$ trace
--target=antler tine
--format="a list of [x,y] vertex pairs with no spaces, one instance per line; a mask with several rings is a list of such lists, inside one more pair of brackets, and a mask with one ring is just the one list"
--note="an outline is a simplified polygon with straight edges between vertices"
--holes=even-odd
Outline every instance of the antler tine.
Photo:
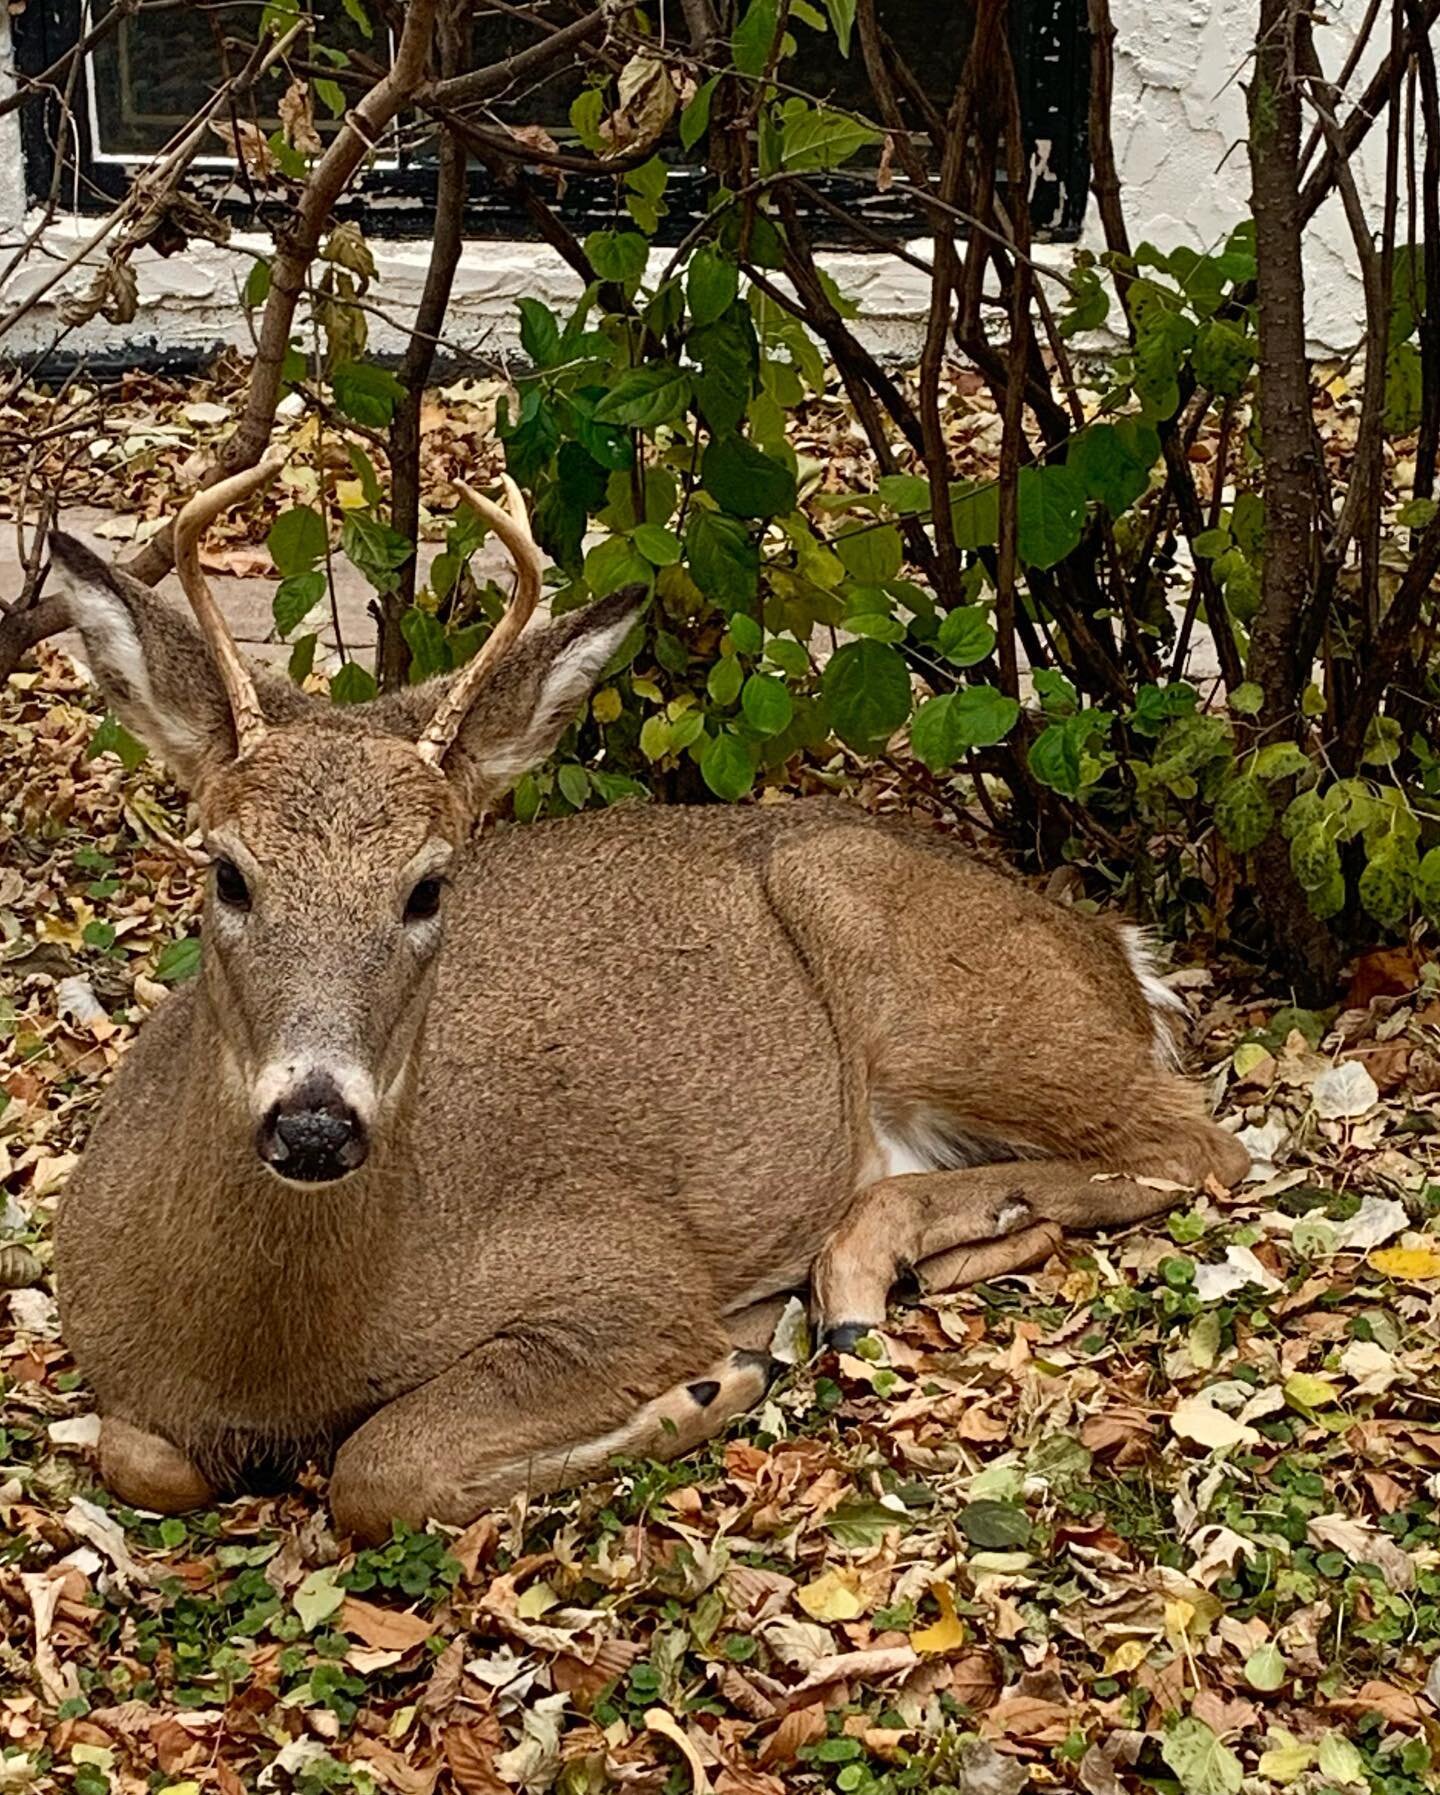
[[456,678],[417,743],[419,753],[429,764],[440,767],[479,691],[511,649],[536,609],[542,591],[543,559],[532,533],[524,498],[515,482],[507,475],[501,475],[507,503],[503,507],[459,480],[452,481],[458,492],[500,538],[516,567],[516,588],[512,600],[484,645]]
[[254,749],[265,735],[266,723],[252,679],[200,566],[199,542],[206,529],[221,514],[237,506],[274,479],[284,461],[283,453],[274,449],[256,465],[195,494],[177,515],[172,529],[176,571],[213,658],[229,703],[237,736],[237,754],[242,756]]

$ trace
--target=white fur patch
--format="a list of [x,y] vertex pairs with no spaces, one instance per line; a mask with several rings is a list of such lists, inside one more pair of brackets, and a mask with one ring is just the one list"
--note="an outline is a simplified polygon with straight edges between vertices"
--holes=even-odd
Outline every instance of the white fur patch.
[[878,1169],[862,1185],[888,1177],[945,1170],[960,1170],[995,1162],[999,1156],[1024,1156],[1025,1148],[1007,1143],[1003,1155],[998,1155],[995,1146],[942,1128],[923,1118],[913,1118],[904,1131],[871,1117],[878,1157]]
[[71,624],[81,632],[91,664],[85,671],[104,692],[112,681],[129,689],[129,699],[114,702],[123,722],[157,750],[176,772],[192,767],[202,756],[207,741],[180,716],[162,711],[156,702],[140,639],[125,604],[108,586],[82,581],[56,556],[51,575],[68,599]]
[[1121,926],[1120,935],[1128,963],[1152,1012],[1155,1058],[1162,1067],[1172,1068],[1179,1065],[1180,1055],[1174,1034],[1164,1020],[1164,1012],[1185,1016],[1186,1012],[1182,999],[1163,982],[1154,969],[1151,946],[1144,930],[1137,925],[1128,924]]
[[582,635],[557,656],[546,674],[528,727],[520,734],[496,745],[479,760],[478,769],[487,787],[504,791],[543,759],[629,631],[634,620],[633,612],[606,628]]

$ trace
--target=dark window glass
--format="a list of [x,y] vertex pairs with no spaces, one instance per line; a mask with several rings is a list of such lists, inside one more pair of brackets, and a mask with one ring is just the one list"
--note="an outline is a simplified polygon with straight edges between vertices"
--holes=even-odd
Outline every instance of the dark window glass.
[[[76,130],[64,134],[64,193],[84,206],[105,207],[124,191],[135,170],[173,139],[224,77],[241,65],[258,20],[255,0],[127,17],[93,52],[89,94],[80,94]],[[1011,0],[1011,34],[1029,143],[1034,221],[1039,234],[1071,238],[1079,231],[1088,179],[1085,133],[1089,73],[1084,0]],[[434,182],[430,142],[420,121],[409,120],[394,132],[348,207],[374,235],[425,235]],[[881,22],[906,62],[940,107],[947,104],[960,74],[970,38],[971,9],[939,0],[879,0]],[[791,67],[797,87],[870,114],[874,106],[859,48],[847,62],[832,36],[795,24],[801,54]],[[563,142],[569,134],[569,108],[587,73],[584,61],[494,102],[491,117],[517,126],[542,125]],[[74,41],[80,31],[80,0],[30,0],[14,20],[21,70],[37,73]],[[924,234],[924,214],[903,191],[877,194],[872,178],[843,171],[819,180],[850,214],[889,234]],[[558,206],[575,229],[623,220],[622,195],[614,177],[570,179]],[[478,170],[473,179],[467,228],[474,234],[534,235],[523,210]],[[316,36],[326,47],[384,62],[390,49],[379,32],[368,38],[342,0],[310,0],[320,22]],[[472,23],[472,64],[485,66],[536,40],[538,26],[480,6]],[[660,238],[676,241],[689,230],[705,205],[705,182],[687,169],[673,140],[662,151],[676,163]],[[36,196],[50,190],[57,145],[54,114],[31,106],[23,116],[29,186]],[[215,203],[244,215],[256,197],[227,175],[234,164],[225,138],[218,133],[195,166]],[[272,76],[258,92],[252,115],[266,132],[276,129],[283,80]],[[812,220],[821,245],[857,244],[864,237],[828,211]],[[551,0],[534,8],[538,17],[569,16]],[[655,10],[679,18],[679,0],[659,0]],[[315,118],[321,134],[334,127],[321,104]]]

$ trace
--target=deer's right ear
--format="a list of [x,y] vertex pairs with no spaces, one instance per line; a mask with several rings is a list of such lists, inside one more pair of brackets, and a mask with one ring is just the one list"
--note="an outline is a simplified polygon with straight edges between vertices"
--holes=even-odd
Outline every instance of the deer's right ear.
[[[225,691],[203,638],[188,619],[147,586],[113,567],[74,537],[57,532],[51,536],[52,582],[65,598],[71,624],[81,635],[90,669],[106,701],[129,731],[157,752],[180,783],[193,787],[206,766],[226,762],[235,753],[235,730]],[[273,713],[276,680],[264,681],[265,710]],[[290,708],[282,696],[278,708]]]

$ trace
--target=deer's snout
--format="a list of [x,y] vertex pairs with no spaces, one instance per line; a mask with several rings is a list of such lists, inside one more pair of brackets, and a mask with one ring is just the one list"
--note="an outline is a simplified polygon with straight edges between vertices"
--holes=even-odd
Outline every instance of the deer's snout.
[[368,1138],[365,1124],[346,1100],[336,1082],[324,1074],[312,1074],[270,1106],[259,1128],[258,1150],[265,1163],[282,1178],[305,1183],[332,1182],[359,1168],[368,1156]]

